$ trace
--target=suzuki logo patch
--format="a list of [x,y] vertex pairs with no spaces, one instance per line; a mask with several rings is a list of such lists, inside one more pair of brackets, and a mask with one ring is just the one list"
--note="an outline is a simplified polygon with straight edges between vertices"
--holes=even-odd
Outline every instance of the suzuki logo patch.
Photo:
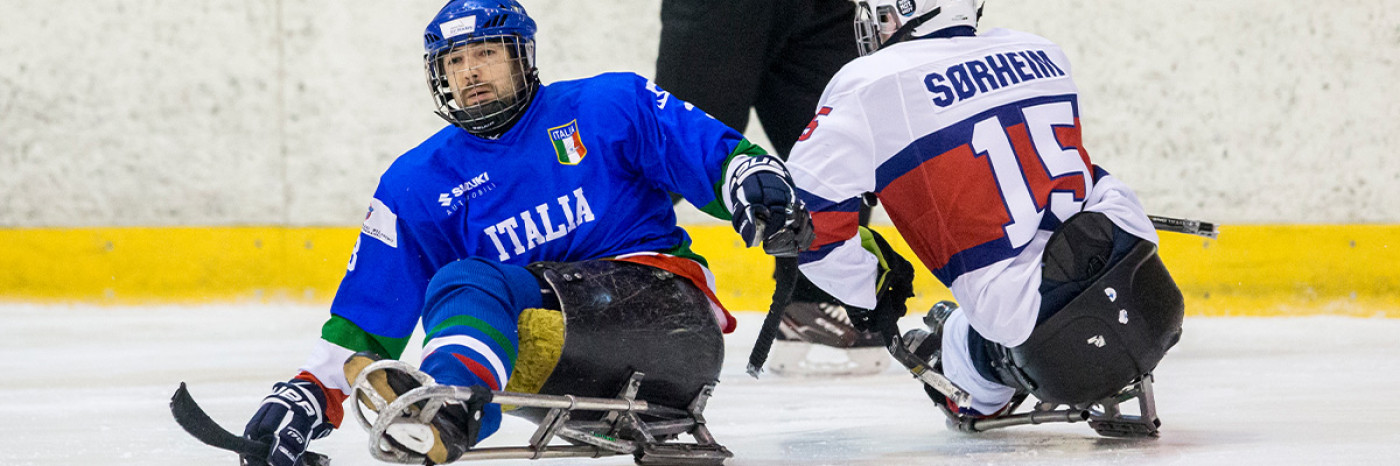
[[490,181],[488,172],[484,172],[454,187],[448,192],[439,194],[438,203],[445,207],[450,207],[454,199],[461,197],[482,185]]

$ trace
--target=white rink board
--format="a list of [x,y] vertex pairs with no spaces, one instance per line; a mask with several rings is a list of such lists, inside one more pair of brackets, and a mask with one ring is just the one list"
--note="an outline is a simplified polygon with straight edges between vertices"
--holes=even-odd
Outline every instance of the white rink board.
[[[0,1],[0,192],[0,227],[240,225],[354,225],[361,222],[378,177],[393,159],[440,128],[422,77],[422,31],[443,0],[210,0],[191,2]],[[1093,159],[1134,188],[1150,212],[1235,224],[1400,223],[1400,166],[1391,159],[1400,142],[1400,89],[1391,78],[1400,73],[1400,12],[1390,0],[1305,2],[1269,0],[995,0],[987,2],[984,26],[1024,29],[1061,43],[1072,63],[1081,96],[1085,144]],[[548,82],[620,70],[653,76],[661,26],[659,0],[521,0],[539,24],[538,54],[541,77]],[[682,222],[709,221],[688,209]],[[753,123],[748,134],[766,142]]]
[[[726,362],[720,385],[706,413],[715,436],[736,454],[730,465],[1051,464],[1360,464],[1393,462],[1400,457],[1400,405],[1395,389],[1400,383],[1400,320],[1319,318],[1282,319],[1187,319],[1184,339],[1159,368],[1156,388],[1163,428],[1160,440],[1121,440],[1098,438],[1086,424],[1027,426],[977,435],[954,434],[911,378],[894,371],[871,377],[835,379],[748,378],[742,370],[762,315],[743,312],[739,331],[728,338]],[[182,379],[212,417],[238,433],[273,382],[290,377],[309,351],[324,316],[322,308],[297,306],[117,307],[0,305],[0,359],[5,375],[0,378],[0,464],[8,466],[54,465],[234,465],[234,456],[202,445],[181,431],[167,412],[168,397]],[[331,455],[335,466],[374,465],[359,427],[349,418],[345,429],[313,444],[313,450]],[[533,426],[510,418],[488,445],[523,444]],[[630,457],[545,461],[537,464],[627,465]],[[521,460],[478,464],[536,464]]]

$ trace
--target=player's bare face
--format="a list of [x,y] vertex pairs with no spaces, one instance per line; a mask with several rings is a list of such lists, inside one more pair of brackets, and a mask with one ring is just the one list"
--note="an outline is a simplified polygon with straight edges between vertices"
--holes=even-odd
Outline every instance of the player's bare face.
[[463,108],[479,106],[498,101],[508,105],[515,97],[518,86],[523,85],[523,77],[516,62],[508,51],[506,44],[499,42],[478,42],[466,44],[451,51],[443,59],[444,70],[449,78],[454,97],[458,105]]

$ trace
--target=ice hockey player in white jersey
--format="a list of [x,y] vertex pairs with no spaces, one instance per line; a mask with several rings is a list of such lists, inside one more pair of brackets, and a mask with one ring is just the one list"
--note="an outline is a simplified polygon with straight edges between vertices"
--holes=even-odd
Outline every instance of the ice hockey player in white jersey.
[[[817,241],[800,258],[802,273],[848,306],[857,324],[883,332],[888,342],[912,353],[971,397],[963,406],[929,386],[926,391],[953,421],[1001,416],[1029,394],[1044,402],[1080,406],[1106,398],[1144,378],[1179,337],[1183,308],[1180,293],[1156,254],[1157,234],[1135,194],[1125,184],[1091,162],[1081,140],[1080,105],[1068,58],[1054,42],[1032,34],[1004,29],[976,30],[982,7],[977,0],[858,0],[857,37],[863,56],[845,66],[827,86],[812,121],[795,146],[788,165],[817,230]],[[903,315],[913,271],[875,234],[856,225],[861,194],[875,192],[896,228],[923,265],[951,290],[958,303],[939,303],[925,320],[931,328],[900,335],[895,319]]]

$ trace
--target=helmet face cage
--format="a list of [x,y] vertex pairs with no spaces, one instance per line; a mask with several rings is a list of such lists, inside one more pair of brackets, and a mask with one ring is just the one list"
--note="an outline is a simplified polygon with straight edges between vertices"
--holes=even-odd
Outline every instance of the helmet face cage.
[[513,35],[475,36],[469,40],[458,42],[430,53],[425,58],[425,69],[429,86],[433,96],[437,114],[449,122],[473,134],[484,135],[494,134],[511,124],[527,107],[538,83],[534,62],[534,41]]
[[878,33],[878,25],[871,10],[870,5],[866,2],[858,2],[856,6],[856,14],[854,20],[854,28],[859,54],[865,56],[875,52],[879,48],[880,44]]
[[870,54],[892,41],[897,42],[912,36],[922,36],[951,27],[964,26],[976,28],[981,16],[982,0],[858,0],[855,20],[856,38],[862,56]]
[[894,34],[901,25],[900,17],[893,5],[877,5],[872,8],[871,2],[861,1],[857,5],[854,23],[858,49],[861,56],[869,55],[879,49],[887,38]]

